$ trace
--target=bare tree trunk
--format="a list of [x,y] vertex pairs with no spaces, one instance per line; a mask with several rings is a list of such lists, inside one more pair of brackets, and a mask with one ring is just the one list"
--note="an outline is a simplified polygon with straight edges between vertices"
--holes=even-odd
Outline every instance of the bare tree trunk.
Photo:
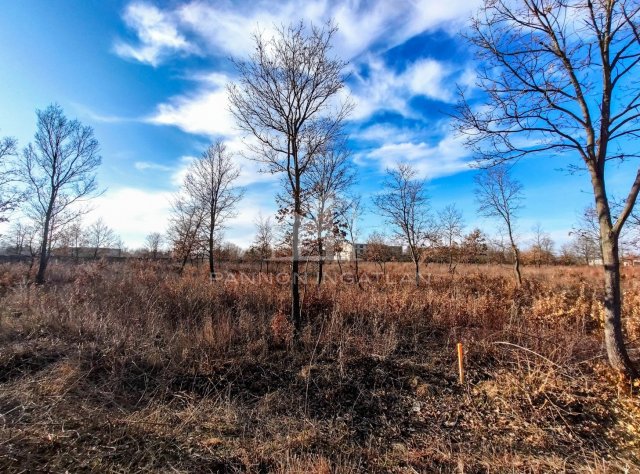
[[214,240],[213,235],[214,233],[212,224],[210,227],[208,243],[209,245],[209,261],[210,277],[211,281],[215,281],[216,277],[214,263]]
[[520,256],[519,251],[514,239],[512,230],[511,226],[509,222],[507,222],[508,233],[512,250],[514,260],[513,267],[516,284],[518,288],[522,286],[522,280],[520,268]]
[[357,250],[355,250],[355,246],[354,245],[354,249],[355,269],[355,280],[358,285],[360,285],[359,276],[359,264],[357,254]]
[[322,238],[320,235],[318,238],[318,268],[317,281],[317,285],[321,285],[323,278],[323,268],[324,264],[323,251],[323,245]]
[[415,275],[416,287],[419,287],[420,282],[419,265],[419,259],[414,257],[415,271]]
[[604,267],[604,340],[609,362],[613,368],[632,378],[636,378],[638,374],[626,350],[622,327],[622,308],[619,253],[619,236],[613,232],[609,205],[603,181],[598,177],[597,172],[592,172],[592,180],[600,229],[600,237],[603,263]]
[[46,216],[43,229],[43,239],[41,245],[40,257],[39,262],[38,271],[36,275],[35,282],[38,286],[45,283],[45,276],[49,258],[49,254],[48,250],[49,246],[49,240],[50,214],[50,210]]
[[292,256],[291,279],[291,291],[292,297],[291,318],[294,325],[294,335],[297,340],[299,338],[301,330],[301,312],[300,305],[299,282],[299,239],[300,217],[300,199],[299,195],[295,195],[295,205],[292,242]]
[[602,243],[604,270],[605,295],[604,300],[604,340],[609,360],[613,368],[634,378],[638,375],[634,367],[626,350],[622,329],[621,312],[621,294],[619,253],[617,237],[610,237],[606,239],[603,235]]

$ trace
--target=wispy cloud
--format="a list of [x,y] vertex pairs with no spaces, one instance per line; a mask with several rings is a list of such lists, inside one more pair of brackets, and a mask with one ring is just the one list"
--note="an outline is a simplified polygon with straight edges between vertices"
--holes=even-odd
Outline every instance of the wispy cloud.
[[140,171],[152,170],[163,171],[172,171],[173,169],[172,167],[157,163],[145,161],[139,161],[134,163],[134,168]]
[[386,66],[379,57],[370,56],[365,64],[366,74],[360,73],[355,73],[350,84],[351,95],[356,104],[351,120],[358,120],[367,118],[379,111],[392,111],[407,117],[418,117],[417,113],[410,108],[409,102],[413,97],[422,96],[432,100],[448,103],[453,103],[456,99],[456,84],[469,85],[475,76],[471,73],[469,68],[464,65],[440,61],[430,58],[421,58],[412,63],[405,69],[401,71],[396,71]]
[[245,55],[252,50],[251,32],[258,30],[268,34],[277,26],[296,22],[303,18],[316,24],[324,24],[332,18],[340,28],[336,39],[335,48],[340,56],[351,59],[371,49],[384,50],[403,43],[408,39],[425,31],[439,29],[454,30],[467,19],[479,0],[424,0],[420,1],[404,0],[393,1],[379,0],[342,2],[335,0],[294,0],[275,2],[264,0],[233,3],[201,0],[192,1],[162,9],[148,3],[136,2],[129,5],[124,12],[125,23],[137,34],[137,42],[132,44],[119,40],[115,46],[115,51],[122,56],[155,66],[174,55],[190,54],[200,52],[218,56]]
[[137,42],[133,44],[122,40],[115,41],[114,50],[119,56],[131,59],[154,66],[158,65],[169,56],[176,54],[189,54],[194,53],[198,50],[193,44],[189,42],[183,34],[179,32],[176,15],[171,12],[164,11],[148,3],[136,2],[128,5],[123,16],[125,22],[129,28],[136,32]]
[[[437,127],[437,136],[424,137],[419,129],[374,126],[362,132],[359,136],[369,136],[374,145],[358,153],[355,158],[358,165],[366,166],[373,163],[382,171],[395,166],[400,163],[412,164],[422,178],[431,179],[452,175],[470,169],[470,157],[462,142],[462,138],[458,136],[451,130],[446,122],[442,122]],[[386,132],[378,135],[380,130]]]

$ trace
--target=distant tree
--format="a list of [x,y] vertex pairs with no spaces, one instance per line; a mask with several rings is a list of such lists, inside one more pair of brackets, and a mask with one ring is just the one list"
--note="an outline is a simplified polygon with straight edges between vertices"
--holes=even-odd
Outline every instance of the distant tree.
[[374,204],[380,213],[395,230],[396,235],[406,243],[415,266],[416,287],[420,284],[419,264],[427,244],[435,239],[434,225],[430,215],[430,208],[423,180],[418,179],[416,170],[407,164],[399,164],[396,168],[387,170],[387,177],[383,185],[383,192],[374,196]]
[[447,206],[438,213],[438,225],[440,233],[444,243],[449,272],[454,272],[457,263],[456,259],[460,252],[460,240],[463,234],[464,224],[462,213],[453,204]]
[[557,260],[561,265],[574,265],[580,263],[580,257],[576,254],[574,246],[572,242],[566,242],[561,246]]
[[347,103],[337,104],[338,95],[344,87],[343,74],[347,62],[330,57],[331,43],[337,29],[330,25],[324,29],[313,27],[307,28],[301,21],[298,25],[278,28],[271,40],[255,35],[255,49],[248,61],[235,61],[240,80],[228,89],[231,110],[239,127],[256,140],[248,143],[252,158],[264,164],[267,172],[285,174],[286,195],[292,199],[289,206],[293,219],[291,230],[291,294],[292,298],[291,317],[297,338],[300,333],[302,321],[300,307],[299,278],[299,234],[303,209],[303,178],[321,151],[341,132],[342,122],[352,107]]
[[80,257],[79,256],[79,251],[80,247],[84,244],[85,236],[85,230],[82,226],[82,222],[78,219],[77,221],[71,223],[66,230],[67,238],[73,253],[76,258]]
[[594,264],[597,260],[602,260],[602,250],[600,244],[600,236],[598,219],[596,211],[593,207],[586,207],[569,233],[572,238],[571,245],[574,253],[584,265]]
[[273,226],[270,217],[265,218],[261,215],[259,215],[255,223],[256,229],[256,234],[251,248],[260,262],[260,271],[262,271],[263,263],[266,262],[267,273],[269,270],[269,260],[271,257],[273,250],[273,239],[274,241]]
[[157,259],[159,251],[163,241],[163,237],[160,233],[156,232],[152,232],[146,236],[145,241],[145,248],[153,260]]
[[118,257],[122,257],[125,252],[126,252],[125,243],[123,239],[119,236],[118,236],[115,242],[115,247],[118,251]]
[[22,255],[27,249],[28,238],[31,231],[30,226],[21,221],[15,221],[9,228],[2,239],[4,247],[16,255]]
[[241,260],[243,256],[243,250],[237,245],[231,242],[223,242],[218,245],[216,245],[214,250],[219,261],[233,262],[237,262]]
[[101,217],[87,228],[86,235],[88,245],[93,249],[93,259],[97,258],[99,255],[100,249],[110,247],[119,239],[112,229],[105,224]]
[[180,272],[182,272],[187,262],[194,259],[195,255],[200,251],[203,244],[203,240],[202,231],[205,218],[206,210],[196,198],[183,194],[179,194],[173,198],[170,212],[168,234],[168,240],[171,244],[174,255],[180,262]]
[[533,255],[533,259],[536,266],[539,267],[543,264],[548,264],[553,262],[553,249],[554,245],[550,235],[543,230],[540,223],[536,223],[532,228],[533,234],[533,239],[531,248],[531,252]]
[[0,222],[6,222],[10,213],[25,199],[25,192],[18,187],[19,176],[14,159],[17,155],[17,141],[11,137],[0,138]]
[[467,263],[480,263],[481,259],[486,255],[488,248],[486,236],[480,229],[476,228],[464,237],[462,244],[463,254],[466,258]]
[[475,193],[479,212],[486,217],[495,218],[502,222],[505,228],[511,248],[513,259],[516,285],[521,286],[522,280],[520,269],[520,254],[515,238],[515,226],[518,213],[521,209],[523,200],[522,185],[510,176],[509,169],[502,164],[482,171],[476,176],[476,186]]
[[42,233],[39,265],[35,281],[38,285],[44,283],[51,250],[51,242],[55,230],[64,227],[65,223],[74,221],[84,210],[78,208],[78,204],[94,195],[97,189],[95,173],[102,160],[98,154],[98,142],[94,137],[92,127],[84,126],[76,120],[68,120],[59,105],[52,105],[43,110],[37,110],[37,129],[34,143],[29,144],[24,150],[20,171],[21,179],[26,183],[30,197],[28,213],[34,219]]
[[632,143],[640,131],[640,84],[637,79],[640,72],[640,4],[635,0],[584,1],[579,2],[538,0],[486,0],[471,24],[471,31],[468,38],[477,55],[479,67],[476,87],[486,93],[482,103],[461,100],[458,111],[458,129],[468,137],[467,143],[482,161],[489,164],[535,154],[555,159],[560,155],[580,158],[589,174],[597,213],[604,266],[605,341],[610,365],[630,377],[636,377],[636,371],[626,350],[622,328],[622,307],[620,273],[619,239],[624,225],[632,211],[640,189],[640,168],[638,168],[621,211],[614,221],[608,191],[614,187],[606,177],[607,163],[640,157],[637,146]]
[[237,187],[236,184],[240,174],[240,170],[233,161],[233,156],[227,151],[226,146],[222,141],[218,141],[208,147],[202,155],[190,165],[184,183],[184,191],[193,198],[193,202],[202,206],[205,210],[202,225],[206,235],[208,247],[210,279],[215,281],[214,247],[218,233],[222,230],[226,221],[236,215],[237,206],[243,195],[243,190]]
[[391,261],[393,258],[393,253],[384,234],[377,232],[371,233],[366,242],[365,251],[363,257],[365,260],[377,263],[384,275],[386,273],[386,263]]

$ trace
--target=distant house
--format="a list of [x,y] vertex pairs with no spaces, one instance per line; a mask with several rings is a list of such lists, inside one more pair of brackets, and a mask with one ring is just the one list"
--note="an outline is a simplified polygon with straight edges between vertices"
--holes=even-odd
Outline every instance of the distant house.
[[622,265],[625,267],[631,267],[640,266],[640,257],[636,256],[630,256],[622,259]]
[[[336,252],[333,256],[334,260],[348,261],[353,260],[356,258],[361,259],[365,256],[367,249],[367,243],[355,243],[355,245],[346,242],[342,247],[342,251]],[[404,253],[402,246],[392,245],[387,245],[386,247],[394,258],[400,258]]]
[[602,258],[600,257],[591,257],[587,259],[587,262],[589,266],[602,266],[604,263]]

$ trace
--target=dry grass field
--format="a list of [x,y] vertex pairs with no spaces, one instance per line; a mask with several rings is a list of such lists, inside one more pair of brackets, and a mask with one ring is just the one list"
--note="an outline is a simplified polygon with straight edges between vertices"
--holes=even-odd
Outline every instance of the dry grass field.
[[[600,272],[595,268],[524,268],[524,287],[515,289],[509,267],[462,266],[454,276],[438,266],[423,267],[424,283],[416,289],[409,265],[388,264],[385,277],[373,274],[380,269],[367,263],[362,287],[339,277],[338,266],[330,265],[328,282],[317,288],[311,274],[303,293],[304,332],[296,345],[288,319],[289,291],[285,279],[239,267],[224,268],[221,281],[209,282],[204,268],[188,268],[182,276],[165,264],[151,262],[97,263],[52,266],[47,287],[24,285],[25,266],[0,266],[0,472],[285,472],[289,473],[370,472],[635,472],[640,470],[640,400],[637,390],[615,379],[607,366],[601,342]],[[627,268],[624,278],[627,341],[636,361],[640,355],[640,271]],[[465,344],[466,382],[458,383],[456,342]]]

